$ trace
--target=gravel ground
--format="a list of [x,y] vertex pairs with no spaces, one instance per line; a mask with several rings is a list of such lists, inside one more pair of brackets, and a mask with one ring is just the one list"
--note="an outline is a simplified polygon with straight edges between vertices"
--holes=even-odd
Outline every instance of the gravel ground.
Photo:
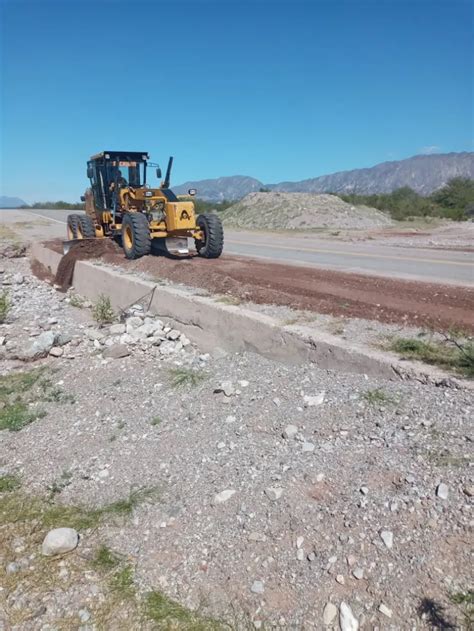
[[327,194],[269,192],[265,193],[251,193],[235,204],[224,211],[221,215],[225,225],[242,228],[247,227],[259,229],[305,229],[318,228],[353,229],[366,229],[378,227],[386,227],[392,225],[393,221],[388,214],[373,208],[362,206],[354,206],[345,202],[336,196]]
[[[58,505],[109,506],[139,488],[158,490],[134,506],[130,517],[80,529],[78,549],[59,559],[41,559],[39,544],[46,531],[37,525],[19,536],[20,525],[3,510],[0,525],[8,534],[0,572],[0,612],[5,630],[211,628],[204,626],[160,626],[137,618],[121,599],[105,627],[99,623],[106,591],[100,573],[83,566],[98,545],[104,545],[134,566],[134,584],[140,595],[154,589],[192,609],[204,604],[207,612],[233,619],[231,628],[332,629],[402,629],[467,628],[467,604],[453,604],[471,589],[472,545],[472,392],[404,382],[398,383],[321,370],[315,365],[286,366],[249,353],[208,357],[165,329],[159,344],[133,339],[135,332],[114,334],[109,326],[100,331],[91,321],[89,309],[72,307],[70,294],[61,294],[29,274],[26,259],[2,260],[3,279],[14,305],[9,321],[0,326],[2,341],[1,375],[42,366],[62,395],[42,403],[46,415],[18,431],[0,431],[0,472],[17,476],[31,497],[52,497]],[[56,355],[26,363],[14,357],[27,356],[35,339],[47,331],[64,335]],[[30,586],[39,569],[59,581]],[[106,358],[108,349],[126,346],[126,357]],[[178,368],[185,376],[181,385],[172,384]],[[163,343],[171,341],[175,349],[162,355]],[[25,553],[32,532],[34,545]]]

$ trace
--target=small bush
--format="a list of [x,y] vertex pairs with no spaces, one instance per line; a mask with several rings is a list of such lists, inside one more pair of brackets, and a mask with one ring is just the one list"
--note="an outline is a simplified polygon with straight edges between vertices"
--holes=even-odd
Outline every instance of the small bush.
[[0,295],[0,324],[4,323],[6,320],[11,308],[11,303],[7,292],[3,291]]
[[396,403],[396,399],[391,395],[387,393],[381,388],[375,388],[375,389],[364,392],[362,396],[369,404],[374,405],[392,404]]
[[19,431],[36,420],[45,416],[46,412],[40,409],[36,410],[30,410],[27,404],[23,402],[17,402],[15,403],[5,405],[0,411],[0,430],[7,429],[10,431]]
[[206,374],[200,371],[190,369],[182,368],[170,369],[171,383],[172,387],[178,387],[187,385],[190,386],[196,386],[206,378]]
[[102,293],[99,297],[92,310],[92,314],[94,319],[101,325],[108,324],[112,323],[116,318],[116,315],[112,307],[111,302],[109,297],[103,294]]
[[120,559],[118,555],[113,552],[110,548],[105,545],[101,545],[98,550],[93,562],[93,566],[97,569],[101,571],[109,571],[113,569],[119,565]]
[[10,492],[15,490],[19,488],[21,484],[20,480],[14,475],[7,474],[0,476],[0,493]]
[[405,359],[415,359],[432,365],[436,365],[440,367],[455,370],[463,374],[468,377],[474,377],[474,344],[471,342],[465,344],[461,344],[448,338],[444,343],[427,341],[409,338],[395,338],[389,346],[389,349],[399,354]]

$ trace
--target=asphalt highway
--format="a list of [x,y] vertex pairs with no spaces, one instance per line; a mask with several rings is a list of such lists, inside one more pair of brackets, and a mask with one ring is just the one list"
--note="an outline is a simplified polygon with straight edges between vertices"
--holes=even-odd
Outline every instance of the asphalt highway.
[[[404,279],[453,284],[468,286],[474,285],[474,253],[465,251],[422,248],[414,246],[406,247],[387,246],[379,243],[358,242],[354,243],[343,241],[324,239],[313,234],[299,235],[263,232],[238,231],[225,229],[225,254],[263,259],[298,266],[312,267]],[[33,238],[43,238],[66,237],[65,225],[67,216],[70,211],[54,210],[29,210],[1,210],[1,223],[11,224]]]

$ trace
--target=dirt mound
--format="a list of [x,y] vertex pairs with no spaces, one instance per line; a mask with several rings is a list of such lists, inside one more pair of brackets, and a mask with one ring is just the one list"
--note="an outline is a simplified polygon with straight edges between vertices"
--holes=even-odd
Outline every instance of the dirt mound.
[[393,224],[392,219],[386,214],[376,209],[363,206],[354,206],[345,202],[336,196],[325,194],[268,192],[270,193],[251,193],[225,211],[221,215],[225,225],[233,227],[283,229],[311,229],[318,228],[341,229],[366,229],[389,226]]
[[78,243],[71,247],[68,253],[62,257],[57,270],[55,280],[55,284],[59,286],[61,291],[66,291],[72,284],[73,275],[75,266],[77,260],[86,260],[95,259],[103,257],[107,254],[117,253],[119,249],[115,243],[109,239],[97,239],[93,240],[87,240]]

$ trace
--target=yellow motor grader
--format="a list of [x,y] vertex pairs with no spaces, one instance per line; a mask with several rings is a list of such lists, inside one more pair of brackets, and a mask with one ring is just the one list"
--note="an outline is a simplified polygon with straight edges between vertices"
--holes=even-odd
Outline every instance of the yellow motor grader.
[[153,244],[170,253],[181,255],[188,253],[188,238],[194,238],[197,254],[205,258],[218,258],[223,249],[223,230],[220,218],[212,213],[196,215],[192,198],[196,191],[190,188],[187,196],[176,196],[169,187],[173,158],[170,157],[165,176],[158,187],[151,187],[147,182],[147,171],[153,166],[156,170],[156,176],[160,181],[163,175],[158,165],[149,162],[148,152],[104,151],[91,157],[87,164],[87,176],[92,184],[81,198],[85,203],[85,214],[70,214],[67,220],[68,239],[73,242],[77,240],[109,237],[117,239],[121,243],[127,258],[135,259],[150,253]]

